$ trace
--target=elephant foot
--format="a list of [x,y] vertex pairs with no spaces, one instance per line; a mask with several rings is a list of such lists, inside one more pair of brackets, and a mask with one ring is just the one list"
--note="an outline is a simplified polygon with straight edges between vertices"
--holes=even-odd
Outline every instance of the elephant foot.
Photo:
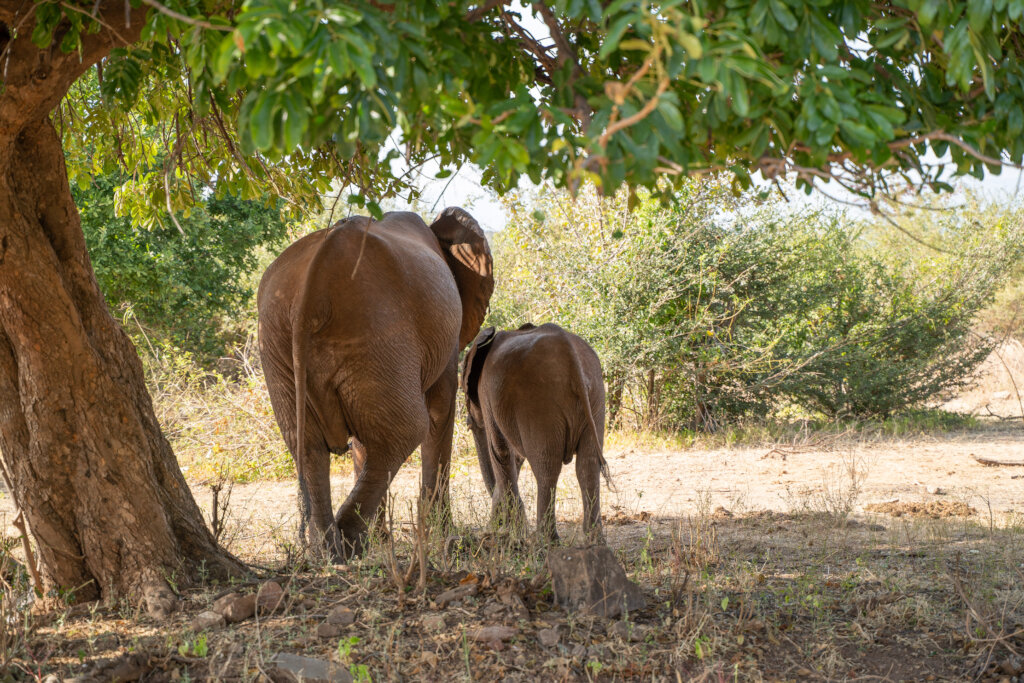
[[605,537],[603,533],[603,529],[599,524],[586,531],[585,538],[588,545],[607,545]]

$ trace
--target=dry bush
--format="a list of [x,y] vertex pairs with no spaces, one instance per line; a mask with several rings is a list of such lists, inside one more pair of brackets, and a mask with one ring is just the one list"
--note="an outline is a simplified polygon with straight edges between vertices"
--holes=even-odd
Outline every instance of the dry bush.
[[1024,399],[1024,345],[1016,339],[1010,338],[999,344],[978,368],[973,377],[972,383],[963,391],[944,404],[945,408],[986,416],[994,415],[1004,418],[1020,418],[1024,412],[1021,404]]
[[24,611],[25,603],[31,598],[27,572],[21,563],[12,555],[19,542],[17,538],[0,536],[0,673],[10,670],[13,661],[24,654],[28,616]]

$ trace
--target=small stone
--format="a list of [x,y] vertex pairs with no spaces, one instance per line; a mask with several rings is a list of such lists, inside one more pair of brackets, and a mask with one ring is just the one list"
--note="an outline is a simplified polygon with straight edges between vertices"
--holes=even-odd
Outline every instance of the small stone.
[[800,668],[796,670],[796,675],[802,678],[808,677],[812,675],[812,670],[805,668]]
[[326,661],[296,655],[288,653],[277,653],[269,662],[272,673],[277,675],[281,680],[298,683],[300,680],[304,683],[351,683],[353,679],[350,673],[341,665]]
[[576,644],[572,649],[570,653],[573,658],[578,660],[584,658],[587,653],[587,649],[584,645],[580,644]]
[[444,615],[440,614],[430,614],[423,617],[421,621],[422,626],[427,629],[433,631],[441,631],[447,628],[447,624]]
[[172,590],[163,581],[154,581],[144,586],[143,591],[146,606],[149,616],[159,621],[165,620],[177,609],[178,601]]
[[61,679],[55,674],[50,674],[42,679],[41,683],[61,683]]
[[572,608],[613,619],[623,613],[643,608],[646,602],[640,587],[627,578],[623,569],[612,551],[606,545],[596,545],[585,548],[555,548],[550,551],[547,558],[547,565],[551,573],[553,590],[557,602]]
[[606,653],[603,647],[599,645],[592,645],[587,648],[587,653],[588,659],[599,660]]
[[479,588],[477,583],[471,583],[448,590],[440,594],[435,600],[438,607],[443,609],[453,602],[461,600],[465,598],[477,595]]
[[470,632],[469,639],[481,642],[501,641],[510,639],[518,634],[518,629],[512,627],[501,625],[490,626],[477,628]]
[[317,636],[322,639],[330,639],[340,637],[344,631],[344,627],[340,625],[331,623],[326,621],[318,625],[317,630]]
[[483,610],[483,616],[486,618],[494,618],[499,614],[505,611],[505,607],[499,603],[489,603]]
[[547,628],[539,630],[537,634],[539,642],[545,647],[553,647],[560,641],[560,635],[557,627],[553,628]]
[[625,621],[618,621],[609,628],[608,631],[609,635],[613,636],[621,640],[625,641],[629,640],[632,630],[632,623]]
[[241,596],[235,591],[221,597],[214,602],[211,608],[214,611],[223,614],[227,606]]
[[257,606],[260,613],[271,613],[282,607],[285,599],[285,593],[280,584],[274,581],[270,581],[261,585],[257,593]]
[[191,625],[194,631],[201,631],[220,628],[226,626],[226,619],[222,614],[209,610],[200,612],[192,621]]
[[223,606],[221,613],[228,623],[238,623],[250,618],[255,614],[256,608],[256,594],[249,594],[242,596],[238,596],[227,604]]
[[355,622],[355,612],[350,608],[343,606],[337,606],[328,613],[327,620],[328,623],[342,626],[348,626]]

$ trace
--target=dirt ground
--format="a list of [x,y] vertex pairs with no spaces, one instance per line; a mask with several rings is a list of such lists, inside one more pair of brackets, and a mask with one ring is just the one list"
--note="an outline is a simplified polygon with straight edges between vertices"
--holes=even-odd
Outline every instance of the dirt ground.
[[[1024,463],[1024,425],[1005,423],[988,423],[968,432],[899,439],[824,438],[799,446],[661,450],[640,445],[618,446],[613,439],[606,453],[614,487],[602,486],[604,517],[627,514],[675,520],[721,507],[736,515],[767,511],[786,513],[814,511],[860,515],[877,505],[912,505],[933,503],[951,509],[973,508],[979,519],[1003,520],[1024,510],[1024,467],[984,465],[971,456]],[[229,544],[247,555],[263,556],[292,537],[296,523],[296,486],[293,480],[234,485],[230,492],[227,529]],[[453,464],[452,490],[457,513],[468,524],[482,524],[487,508],[486,492],[474,461],[464,458]],[[566,466],[559,483],[558,518],[565,533],[571,533],[582,512],[574,469]],[[397,518],[407,519],[419,485],[419,465],[411,460],[401,469],[391,489]],[[333,500],[339,505],[352,482],[347,475],[332,476]],[[527,464],[520,480],[529,511],[536,493]],[[196,484],[193,492],[208,515],[212,501],[210,490]]]
[[[663,518],[678,518],[721,507],[739,515],[754,511],[797,512],[815,509],[832,512],[863,513],[867,506],[889,503],[925,503],[939,501],[963,503],[978,511],[979,516],[1000,519],[1024,510],[1024,466],[986,466],[971,456],[1024,463],[1024,424],[984,423],[977,430],[900,439],[824,438],[796,446],[661,450],[640,445],[619,446],[613,438],[606,452],[614,487],[602,486],[603,511],[607,518],[621,511]],[[291,538],[297,525],[295,480],[235,484],[229,491],[228,543],[246,555],[263,556],[276,543]],[[456,511],[469,523],[481,523],[487,508],[486,493],[474,460],[465,457],[453,463],[452,488]],[[397,517],[407,519],[419,485],[419,465],[413,458],[402,467],[391,489]],[[582,511],[572,465],[564,468],[559,484],[558,515],[561,526],[571,527]],[[13,536],[13,505],[10,497],[0,492],[0,518]],[[339,505],[351,484],[350,476],[332,476],[333,500]],[[208,486],[193,481],[193,492],[208,515],[213,500]],[[528,508],[536,497],[532,477],[526,464],[520,482]]]
[[[13,648],[8,681],[92,673],[97,681],[111,678],[114,664],[131,673],[127,680],[283,680],[271,662],[281,652],[332,662],[357,680],[772,681],[836,680],[1017,682],[1024,677],[1024,467],[982,465],[972,456],[1024,462],[1024,426],[1000,421],[965,432],[908,438],[810,437],[802,445],[701,449],[661,448],[613,436],[606,451],[615,489],[602,488],[605,535],[630,579],[640,585],[648,605],[620,620],[578,614],[554,601],[545,564],[545,548],[485,533],[488,504],[474,460],[464,455],[453,464],[452,492],[459,535],[417,540],[412,524],[419,464],[408,462],[393,485],[394,545],[378,545],[350,564],[310,566],[295,559],[296,508],[294,480],[235,485],[218,496],[227,506],[222,542],[254,566],[255,578],[233,587],[243,594],[272,578],[282,585],[288,597],[287,608],[225,627],[199,628],[193,620],[231,589],[213,583],[181,592],[181,609],[165,622],[153,622],[135,605],[101,605],[52,611],[27,620]],[[581,505],[571,466],[559,484],[559,530],[565,544],[574,544]],[[422,588],[407,568],[421,547],[430,560]],[[444,605],[443,591],[473,585],[473,596]],[[208,515],[213,498],[207,484],[194,483],[195,496]],[[332,478],[336,505],[351,484],[350,475]],[[525,469],[521,481],[529,510],[534,498],[532,478]],[[0,658],[16,630],[0,627]],[[9,498],[0,495],[0,517],[11,518]],[[481,629],[505,628],[499,638],[480,638]],[[348,615],[341,625],[331,622],[339,609]]]

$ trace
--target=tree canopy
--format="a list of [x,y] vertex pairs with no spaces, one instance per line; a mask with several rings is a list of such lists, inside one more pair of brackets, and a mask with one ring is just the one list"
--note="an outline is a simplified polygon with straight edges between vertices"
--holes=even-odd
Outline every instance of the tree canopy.
[[[794,171],[804,189],[833,178],[865,198],[910,187],[944,190],[951,175],[998,172],[1000,161],[1020,164],[1024,155],[1024,0],[870,2],[866,1],[714,0],[699,2],[563,0],[526,6],[503,2],[302,2],[254,0],[239,4],[144,0],[151,8],[140,40],[102,61],[98,91],[81,81],[63,101],[59,115],[73,177],[120,165],[134,176],[123,192],[127,208],[140,222],[194,200],[193,184],[215,180],[219,192],[253,198],[273,191],[306,208],[339,178],[372,213],[381,197],[409,189],[404,177],[391,175],[391,162],[401,156],[412,166],[436,158],[445,173],[469,161],[485,168],[485,182],[503,192],[524,176],[573,188],[589,178],[609,192],[624,183],[649,187],[690,174],[729,170],[744,187],[756,171],[769,178]],[[74,51],[81,34],[117,30],[90,18],[91,3],[42,2],[28,8],[38,16],[31,40],[47,46],[56,26],[61,50]],[[151,135],[136,135],[140,122],[156,127]],[[163,165],[153,165],[160,150],[168,150]]]
[[329,190],[350,187],[349,201],[379,215],[379,200],[413,188],[392,164],[400,158],[413,167],[435,159],[445,174],[470,161],[482,166],[486,183],[504,193],[524,177],[574,189],[591,180],[607,194],[622,186],[655,188],[667,198],[689,175],[728,170],[741,187],[757,172],[770,178],[794,172],[804,190],[832,178],[872,203],[877,195],[912,188],[946,189],[951,174],[980,174],[1024,157],[1023,0],[727,0],[646,2],[642,0],[560,0],[522,5],[499,0],[314,2],[275,0],[0,0],[0,404],[0,470],[31,526],[51,585],[82,588],[78,597],[114,596],[141,590],[155,616],[174,607],[165,578],[236,574],[242,568],[209,534],[154,414],[134,347],[109,314],[98,285],[69,184],[85,189],[98,177],[124,174],[116,204],[138,226],[178,224],[177,215],[209,194],[284,203],[296,214],[317,208]]

